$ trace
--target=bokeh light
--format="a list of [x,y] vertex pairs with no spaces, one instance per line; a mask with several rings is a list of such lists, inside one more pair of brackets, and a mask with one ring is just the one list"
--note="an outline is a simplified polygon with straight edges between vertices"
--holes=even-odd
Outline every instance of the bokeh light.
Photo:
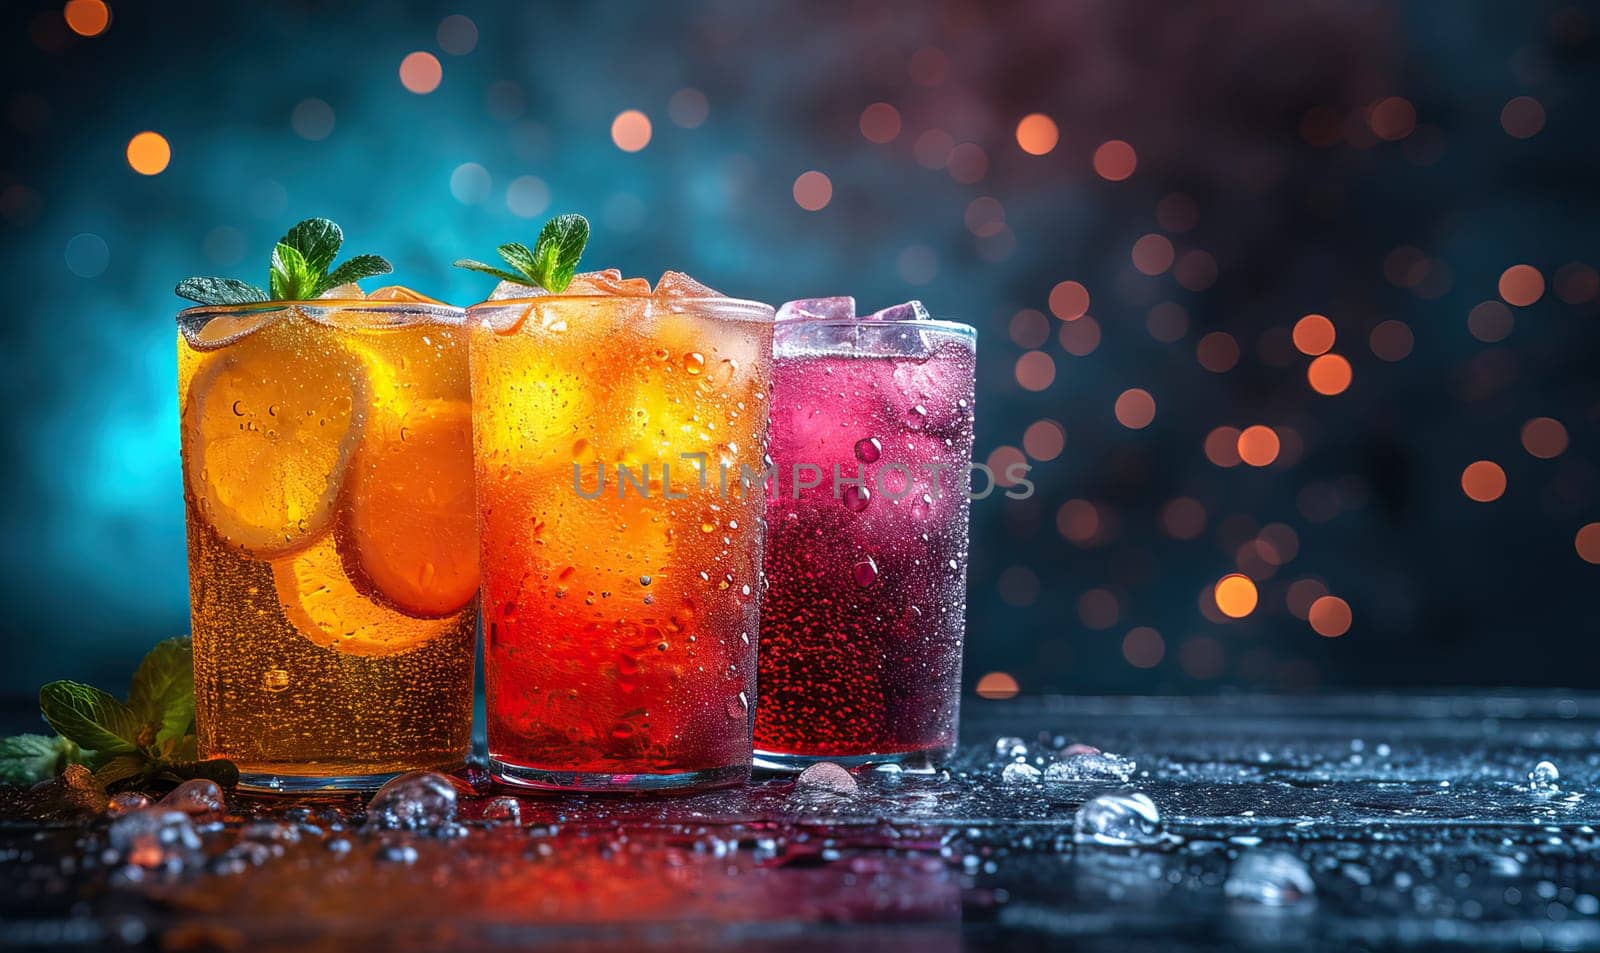
[[1137,166],[1137,154],[1133,147],[1123,140],[1113,139],[1105,142],[1098,146],[1093,154],[1092,163],[1096,173],[1105,180],[1116,182],[1125,180],[1132,176]]
[[1253,425],[1242,429],[1237,439],[1237,458],[1252,467],[1266,467],[1278,460],[1281,444],[1279,436],[1272,428],[1264,425]]
[[616,147],[625,152],[634,153],[641,151],[648,145],[652,137],[652,124],[647,115],[638,109],[629,109],[618,114],[613,120],[611,126],[611,138]]
[[1023,449],[1030,458],[1043,462],[1054,460],[1062,454],[1065,444],[1065,431],[1061,424],[1053,420],[1045,419],[1034,422],[1025,430],[1023,438]]
[[1114,411],[1117,421],[1124,427],[1137,430],[1147,428],[1153,421],[1156,414],[1156,401],[1148,391],[1138,388],[1131,388],[1122,392],[1115,401]]
[[668,117],[675,125],[685,129],[695,129],[704,124],[709,117],[710,109],[709,101],[705,94],[698,89],[691,87],[685,87],[674,92],[668,103]]
[[1411,354],[1414,346],[1414,336],[1409,326],[1402,321],[1390,319],[1382,322],[1375,326],[1369,336],[1369,345],[1374,355],[1384,361],[1391,363],[1401,361]]
[[1202,336],[1197,345],[1196,354],[1199,364],[1206,370],[1213,373],[1224,373],[1236,367],[1240,357],[1240,348],[1235,338],[1229,333],[1222,331],[1214,331]]
[[832,182],[828,176],[820,171],[810,170],[803,173],[796,178],[792,189],[795,202],[803,209],[815,212],[825,208],[831,200],[833,192]]
[[1593,522],[1583,526],[1577,531],[1574,541],[1575,548],[1581,559],[1591,564],[1600,565],[1600,522]]
[[1372,107],[1369,116],[1371,131],[1381,139],[1388,141],[1398,141],[1407,137],[1414,131],[1416,124],[1416,112],[1412,102],[1402,97],[1392,96],[1381,100]]
[[1049,294],[1048,303],[1051,313],[1065,321],[1070,321],[1085,315],[1090,305],[1090,296],[1085,286],[1076,281],[1066,280],[1055,285]]
[[1323,595],[1312,602],[1307,615],[1308,621],[1316,634],[1329,638],[1335,638],[1345,635],[1351,627],[1353,619],[1351,608],[1344,599],[1330,595]]
[[1469,331],[1472,336],[1485,343],[1496,343],[1509,337],[1515,325],[1514,313],[1504,304],[1498,301],[1485,301],[1473,307],[1469,313],[1467,322]]
[[425,51],[416,51],[407,55],[402,59],[399,69],[399,77],[404,88],[413,94],[424,95],[434,92],[442,83],[442,65],[434,55]]
[[1536,135],[1545,127],[1546,115],[1543,105],[1536,99],[1526,96],[1519,96],[1508,101],[1501,111],[1500,120],[1502,127],[1507,134],[1518,139],[1529,139]]
[[1500,277],[1498,284],[1499,293],[1503,300],[1512,305],[1522,307],[1532,305],[1542,297],[1545,289],[1545,283],[1542,273],[1535,267],[1524,264],[1518,264],[1506,269]]
[[1058,126],[1053,119],[1043,113],[1032,113],[1022,118],[1017,125],[1015,134],[1018,144],[1023,151],[1031,155],[1040,156],[1050,153],[1057,145],[1059,138]]
[[1134,243],[1131,255],[1135,268],[1145,275],[1154,276],[1164,273],[1173,265],[1175,253],[1171,240],[1162,235],[1153,233],[1144,235]]
[[436,31],[436,39],[441,49],[450,55],[461,56],[469,54],[476,48],[479,38],[479,33],[476,23],[470,18],[461,14],[454,14],[443,18]]
[[1521,429],[1520,436],[1522,445],[1529,454],[1539,459],[1552,459],[1561,455],[1567,448],[1569,439],[1567,429],[1560,421],[1549,417],[1536,417],[1527,421]]
[[1014,369],[1015,377],[1019,385],[1027,390],[1036,392],[1046,390],[1054,381],[1056,374],[1054,359],[1048,353],[1041,351],[1029,351],[1018,358]]
[[1330,351],[1336,341],[1336,329],[1332,322],[1325,316],[1318,314],[1308,314],[1297,320],[1292,332],[1293,343],[1300,352],[1309,356],[1318,356]]
[[97,36],[106,31],[110,23],[111,13],[108,5],[100,0],[68,0],[64,7],[63,14],[65,23],[72,32],[85,37]]
[[1191,497],[1180,497],[1170,501],[1163,507],[1161,515],[1162,526],[1166,533],[1175,539],[1184,540],[1194,540],[1203,534],[1208,520],[1206,509],[1200,501]]
[[1048,318],[1039,311],[1032,309],[1024,309],[1013,315],[1008,327],[1010,339],[1014,344],[1025,349],[1036,349],[1044,345],[1050,338],[1052,326]]
[[1165,643],[1158,630],[1145,626],[1141,626],[1132,629],[1125,635],[1122,644],[1123,655],[1129,664],[1137,668],[1146,669],[1159,665],[1165,654]]
[[1003,700],[1013,698],[1019,694],[1019,686],[1017,681],[1010,673],[996,671],[984,674],[978,681],[976,687],[976,693],[983,698],[993,700]]
[[884,102],[877,102],[866,107],[862,112],[859,119],[859,128],[863,136],[869,141],[880,144],[886,144],[898,138],[902,128],[902,121],[899,111],[891,104]]
[[1221,426],[1209,431],[1204,442],[1204,452],[1207,459],[1213,464],[1219,467],[1229,468],[1237,466],[1242,462],[1238,449],[1241,432],[1237,427]]
[[170,146],[166,138],[156,132],[146,131],[137,134],[130,140],[126,148],[126,158],[131,168],[142,175],[151,176],[160,174],[169,166],[172,154]]
[[1256,609],[1259,596],[1255,582],[1246,575],[1235,573],[1224,576],[1216,583],[1212,594],[1216,606],[1223,615],[1235,619],[1241,619],[1248,616]]
[[1339,395],[1349,388],[1353,378],[1353,371],[1348,360],[1341,355],[1329,353],[1316,357],[1309,365],[1307,371],[1307,380],[1314,391],[1325,396]]
[[1505,470],[1493,461],[1479,460],[1470,464],[1463,470],[1460,481],[1462,490],[1469,499],[1478,502],[1491,502],[1500,498],[1506,490],[1507,482]]

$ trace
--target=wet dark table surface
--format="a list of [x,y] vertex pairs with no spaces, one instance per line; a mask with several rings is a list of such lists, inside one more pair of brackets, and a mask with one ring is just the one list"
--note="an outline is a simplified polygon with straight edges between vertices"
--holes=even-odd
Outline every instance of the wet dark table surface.
[[0,803],[0,943],[9,947],[159,950],[641,948],[918,949],[1071,947],[1089,949],[1600,949],[1600,806],[1590,795],[1600,770],[1600,696],[1477,693],[1460,695],[1175,699],[1044,698],[969,702],[964,713],[964,749],[943,777],[870,772],[800,784],[789,778],[761,778],[746,788],[675,797],[517,797],[514,807],[500,790],[461,794],[455,812],[422,810],[422,830],[384,830],[359,798],[296,802],[231,796],[223,818],[148,811],[122,817],[13,792]]

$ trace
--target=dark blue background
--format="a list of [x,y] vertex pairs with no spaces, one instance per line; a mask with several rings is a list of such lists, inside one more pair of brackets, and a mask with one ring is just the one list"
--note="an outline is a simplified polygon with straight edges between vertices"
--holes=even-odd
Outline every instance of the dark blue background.
[[[263,279],[269,244],[295,219],[322,214],[343,223],[352,249],[389,255],[402,283],[463,304],[483,296],[487,283],[447,264],[532,235],[546,213],[581,210],[596,224],[587,263],[650,276],[681,268],[730,294],[768,300],[847,291],[874,308],[911,297],[980,328],[978,457],[1012,446],[1041,418],[1063,425],[1066,452],[1036,466],[1034,500],[974,504],[968,676],[1010,671],[1026,690],[1112,691],[1416,683],[1594,684],[1600,568],[1577,557],[1574,534],[1600,516],[1594,446],[1600,430],[1600,315],[1592,293],[1556,294],[1558,268],[1599,259],[1593,104],[1600,87],[1600,19],[1592,5],[1559,3],[1180,2],[543,4],[429,3],[114,4],[110,29],[93,39],[68,35],[58,5],[19,0],[0,11],[5,135],[0,135],[0,421],[0,580],[5,644],[0,692],[67,675],[120,683],[148,642],[187,629],[171,286],[192,273]],[[1039,393],[1018,386],[1010,320],[1069,278],[1089,288],[1102,342],[1084,358],[1065,352],[1048,317],[1055,382]],[[1271,522],[1296,531],[1296,558],[1260,578],[1261,606],[1244,621],[1210,622],[1199,609],[1204,589],[1238,567],[1238,547]],[[1338,397],[1313,394],[1286,331],[1308,311],[1333,317],[1355,383]],[[1466,316],[1518,262],[1538,267],[1551,287],[1498,344],[1469,334]],[[1215,426],[1292,427],[1303,449],[1267,468],[1214,466],[1202,446]],[[1139,274],[1129,250],[1147,232],[1214,257],[1215,283]],[[1286,606],[1287,586],[1310,577],[1350,603],[1355,623],[1342,638],[1321,638]],[[1504,467],[1510,487],[1499,501],[1474,504],[1460,490],[1462,467],[1484,458]],[[1416,131],[1392,143],[1372,136],[1369,108],[1391,95],[1415,104]],[[1200,500],[1209,520],[1198,540],[1175,540],[1161,528],[1161,507],[1179,495]],[[172,142],[171,166],[152,178],[131,171],[123,150],[144,129]],[[1571,443],[1556,459],[1535,459],[1518,442],[1523,421],[1559,418]],[[1057,510],[1071,499],[1093,501],[1103,532],[1081,546],[1057,532]],[[941,150],[914,144],[934,128],[982,150],[985,168],[938,169]],[[419,49],[439,56],[444,81],[428,96],[401,87],[399,62]],[[630,155],[611,143],[610,122],[623,109],[642,109],[654,123],[649,146]],[[1019,150],[1015,124],[1032,111],[1053,116],[1062,139],[1045,157]],[[1398,363],[1375,358],[1366,335],[1386,318],[1407,323],[1416,347]],[[1133,144],[1139,167],[1125,182],[1096,176],[1090,157],[1109,138]],[[1536,97],[1548,120],[1531,139],[1508,136],[1499,114],[1514,96]],[[1196,340],[1221,329],[1241,348],[1238,365],[1216,374],[1196,363]],[[1136,386],[1156,397],[1154,424],[1127,430],[1112,415],[1117,394]],[[887,145],[867,141],[857,122],[879,100],[897,106],[904,129]],[[548,209],[524,219],[507,208],[507,185],[531,174],[548,188]],[[964,221],[969,203],[986,195],[1003,204],[1007,230],[980,240]],[[1168,300],[1187,309],[1187,334],[1167,343],[1148,333],[1147,312]],[[450,14],[469,16],[480,35],[470,54],[443,53],[437,29]],[[808,213],[792,197],[795,177],[810,169],[831,177],[832,202]],[[335,124],[325,139],[298,135],[290,117],[309,98],[331,106]],[[684,87],[704,93],[710,116],[694,129],[673,122],[668,101]],[[1153,626],[1165,652],[1151,669],[1124,658],[1125,633]],[[452,196],[453,171],[480,163],[492,185],[478,205]],[[1163,229],[1156,204],[1178,191],[1199,211],[1194,229]],[[1383,264],[1401,245],[1420,249],[1426,280],[1390,281]],[[1338,142],[1314,146],[1302,131],[1307,116],[1333,115]],[[1307,516],[1307,489],[1338,502],[1330,519]]]

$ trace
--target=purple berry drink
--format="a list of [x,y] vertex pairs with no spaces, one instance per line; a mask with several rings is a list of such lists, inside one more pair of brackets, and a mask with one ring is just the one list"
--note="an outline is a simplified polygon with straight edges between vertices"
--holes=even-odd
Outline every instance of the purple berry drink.
[[928,767],[951,753],[956,743],[966,594],[969,465],[973,442],[975,331],[970,326],[930,320],[918,302],[857,318],[851,298],[791,302],[780,310],[774,338],[775,357],[770,439],[775,477],[769,501],[755,730],[756,763],[766,767],[796,768],[821,759],[849,764],[895,761],[909,768]]

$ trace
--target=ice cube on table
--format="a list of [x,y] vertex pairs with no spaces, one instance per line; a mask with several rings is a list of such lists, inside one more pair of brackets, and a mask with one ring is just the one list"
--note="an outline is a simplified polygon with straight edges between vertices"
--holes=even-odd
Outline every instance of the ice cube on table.
[[777,311],[776,319],[780,321],[789,320],[809,320],[816,319],[831,320],[851,319],[856,316],[856,303],[854,298],[849,296],[838,296],[795,300],[784,303]]
[[912,300],[882,309],[865,316],[865,320],[899,321],[906,320],[930,320],[930,314],[920,300]]
[[393,778],[377,791],[367,806],[367,825],[383,829],[432,830],[454,823],[457,813],[457,792],[450,778],[436,772],[420,770],[406,773]]
[[716,298],[723,297],[719,292],[701,283],[684,273],[669,270],[665,272],[655,285],[654,294],[658,297],[683,298]]
[[367,297],[356,282],[350,282],[327,289],[317,297],[325,299],[337,299],[341,300],[360,299]]

